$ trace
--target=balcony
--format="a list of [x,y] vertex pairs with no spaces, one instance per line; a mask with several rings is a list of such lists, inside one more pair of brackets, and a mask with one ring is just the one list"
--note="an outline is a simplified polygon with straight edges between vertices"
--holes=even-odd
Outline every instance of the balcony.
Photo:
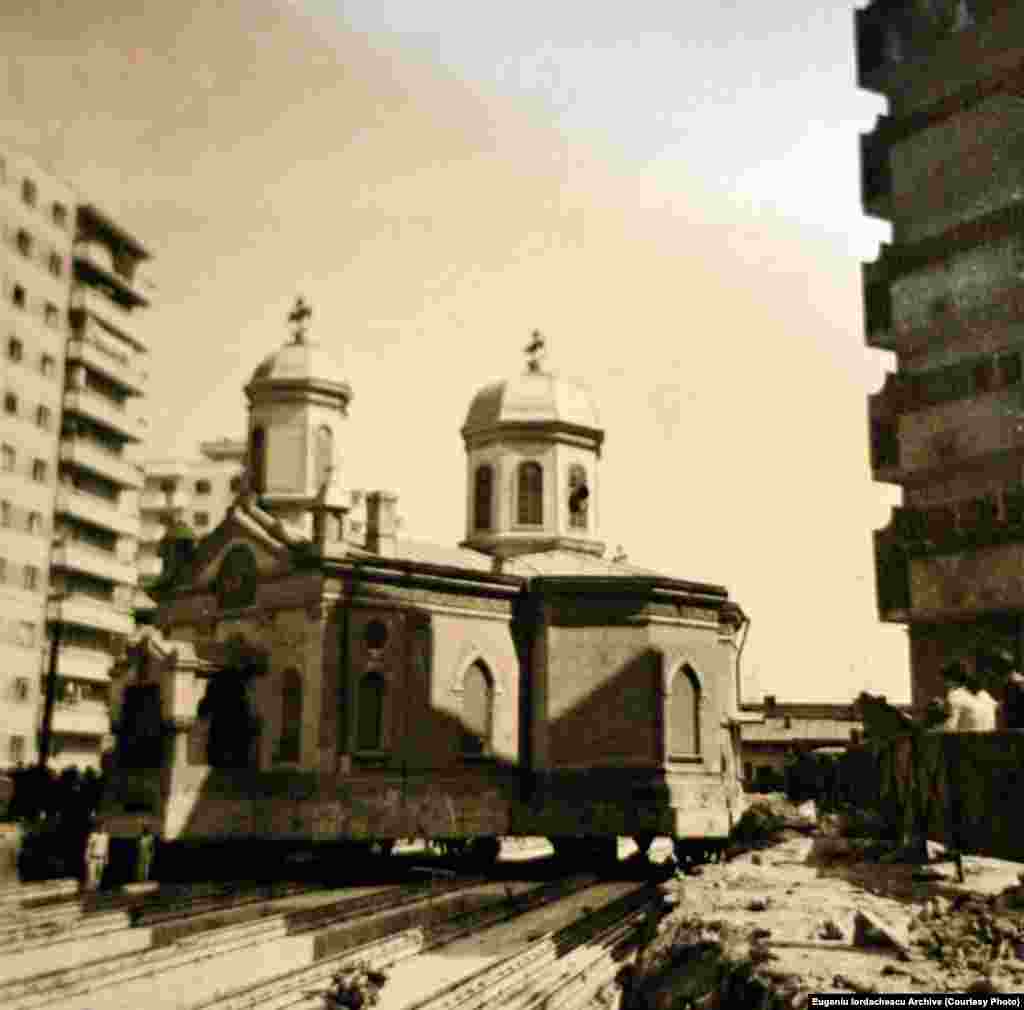
[[98,683],[108,683],[109,673],[114,661],[108,653],[95,650],[62,645],[59,650],[58,659],[58,676],[68,679],[86,680]]
[[88,283],[98,283],[116,288],[121,296],[133,305],[146,307],[149,303],[139,279],[133,273],[130,277],[118,269],[110,249],[99,242],[79,241],[74,244],[73,254],[78,274]]
[[95,319],[105,328],[113,330],[139,350],[147,350],[136,334],[140,318],[92,288],[79,286],[72,292],[71,307],[73,311],[82,312]]
[[102,499],[67,487],[60,487],[56,497],[56,512],[67,514],[101,528],[113,531],[123,535],[138,538],[140,531],[140,520],[137,514],[121,511],[117,506]]
[[115,554],[71,540],[55,545],[51,559],[51,565],[58,569],[68,569],[85,573],[120,584],[133,585],[137,584],[137,570],[134,563],[129,564],[119,560]]
[[63,438],[60,445],[60,458],[62,462],[83,468],[110,480],[122,487],[139,488],[143,482],[142,476],[137,466],[119,455],[85,438],[72,436]]
[[125,636],[130,635],[134,629],[134,619],[131,613],[115,609],[113,602],[78,594],[71,594],[61,601],[48,604],[48,621],[58,621],[103,630]]
[[71,704],[59,703],[54,707],[52,729],[54,733],[85,736],[104,736],[110,732],[110,720],[108,707],[104,702],[80,701]]
[[84,389],[70,389],[65,392],[63,402],[65,410],[78,413],[120,434],[125,438],[132,441],[141,441],[144,424],[139,416],[125,410],[124,406],[100,394]]
[[887,132],[888,125],[891,121],[889,117],[880,116],[874,130],[860,136],[861,191],[862,204],[866,211],[874,216],[886,219],[891,218],[892,177],[889,157],[890,150]]
[[117,337],[103,335],[103,329],[92,320],[78,328],[76,336],[69,340],[67,347],[67,358],[71,361],[79,361],[123,388],[132,395],[141,395],[144,391],[148,375],[133,365],[133,352],[117,347]]

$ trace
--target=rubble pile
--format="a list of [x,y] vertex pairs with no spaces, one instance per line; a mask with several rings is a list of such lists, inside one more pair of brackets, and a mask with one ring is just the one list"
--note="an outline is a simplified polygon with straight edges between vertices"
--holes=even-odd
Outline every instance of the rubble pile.
[[925,957],[938,962],[950,973],[987,972],[996,965],[1014,982],[1024,983],[1024,879],[1022,883],[986,898],[965,894],[957,895],[950,903],[941,897],[930,899],[910,924],[914,945]]

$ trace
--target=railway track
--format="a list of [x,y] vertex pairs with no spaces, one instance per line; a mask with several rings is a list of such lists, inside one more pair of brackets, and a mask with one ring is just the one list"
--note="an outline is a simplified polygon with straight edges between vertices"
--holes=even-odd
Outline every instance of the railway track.
[[0,1004],[8,1010],[30,1010],[83,997],[96,998],[101,992],[144,979],[158,987],[160,977],[181,967],[199,962],[210,962],[234,953],[325,930],[371,914],[396,911],[406,906],[473,886],[462,880],[438,884],[433,882],[412,887],[394,886],[304,909],[273,914],[253,921],[209,930],[178,939],[166,944],[0,984]]

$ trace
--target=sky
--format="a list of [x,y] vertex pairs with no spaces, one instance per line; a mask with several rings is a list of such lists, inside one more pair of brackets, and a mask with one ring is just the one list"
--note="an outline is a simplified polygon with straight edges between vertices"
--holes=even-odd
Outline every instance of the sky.
[[905,701],[910,693],[905,631],[877,622],[870,531],[885,524],[899,491],[870,481],[865,402],[894,364],[864,345],[859,263],[874,258],[888,225],[864,217],[859,206],[858,133],[870,130],[884,102],[855,88],[852,2],[721,0],[698,11],[679,2],[482,4],[465,0],[181,0],[174,4],[24,0],[0,10],[0,80],[8,85],[1,131],[121,221],[151,249],[155,302],[139,332],[150,343],[150,456],[196,456],[200,440],[245,432],[244,384],[259,360],[287,339],[286,315],[299,292],[313,304],[312,334],[343,364],[354,391],[342,452],[349,486],[394,490],[408,536],[455,544],[465,532],[465,458],[459,430],[477,388],[523,369],[523,348],[535,327],[548,337],[548,366],[590,386],[606,429],[601,480],[603,538],[635,562],[676,576],[725,585],[752,619],[743,659],[748,699],[847,701],[863,688]]

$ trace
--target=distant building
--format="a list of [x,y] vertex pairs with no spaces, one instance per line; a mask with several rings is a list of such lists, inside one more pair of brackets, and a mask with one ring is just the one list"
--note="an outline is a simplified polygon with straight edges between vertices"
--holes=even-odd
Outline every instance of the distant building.
[[144,463],[145,483],[140,499],[142,530],[139,554],[139,571],[143,581],[160,575],[162,567],[159,551],[159,544],[168,526],[176,522],[182,522],[191,527],[200,538],[218,525],[241,488],[246,450],[245,440],[222,439],[200,444],[200,460],[150,460]]
[[108,671],[119,641],[134,631],[131,607],[137,576],[135,564],[139,526],[135,493],[141,482],[134,451],[146,432],[140,401],[146,385],[145,344],[138,331],[138,310],[147,307],[150,294],[137,268],[150,254],[128,231],[25,155],[0,146],[0,229],[2,233],[3,293],[1,306],[4,420],[0,434],[0,694],[0,766],[35,761],[47,659],[47,630],[60,626],[58,702],[53,721],[52,766],[98,765],[103,737],[108,734]]
[[766,695],[763,704],[743,704],[743,713],[763,717],[762,722],[744,719],[741,729],[741,760],[743,780],[748,785],[754,785],[761,779],[782,774],[788,756],[824,748],[841,748],[861,742],[863,725],[852,704],[804,703],[778,703],[773,695]]
[[1024,237],[1020,172],[1024,109],[1021,68],[1024,57],[1024,6],[989,0],[933,0],[928,4],[877,0],[855,13],[859,86],[887,98],[889,110],[861,140],[862,196],[866,213],[891,221],[893,239],[863,271],[866,343],[896,354],[897,368],[870,401],[871,453],[875,479],[902,487],[904,503],[874,537],[881,619],[909,626],[913,700],[918,706],[943,693],[940,671],[950,661],[998,644],[1021,660],[1024,607],[1024,367]]

